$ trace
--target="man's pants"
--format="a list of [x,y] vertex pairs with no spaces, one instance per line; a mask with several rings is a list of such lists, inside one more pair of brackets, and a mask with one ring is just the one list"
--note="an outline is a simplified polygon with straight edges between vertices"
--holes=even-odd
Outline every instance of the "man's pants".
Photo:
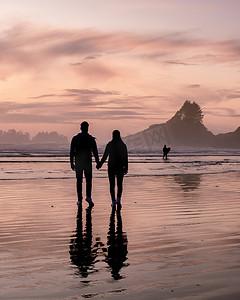
[[88,164],[84,166],[77,166],[76,170],[77,184],[77,190],[78,198],[81,202],[82,198],[82,190],[83,172],[86,182],[86,197],[91,198],[92,184],[92,164]]

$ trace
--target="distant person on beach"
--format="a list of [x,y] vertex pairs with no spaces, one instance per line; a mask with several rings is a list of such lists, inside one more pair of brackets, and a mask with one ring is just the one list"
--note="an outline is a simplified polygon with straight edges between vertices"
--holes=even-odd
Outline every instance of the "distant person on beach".
[[70,150],[70,161],[72,170],[76,171],[78,200],[77,204],[82,206],[82,188],[83,172],[85,177],[86,183],[86,200],[89,204],[89,206],[93,206],[94,204],[91,197],[92,185],[92,154],[94,155],[97,166],[99,164],[99,160],[98,151],[96,143],[95,138],[88,133],[88,129],[89,125],[85,120],[80,126],[81,132],[72,138]]
[[[112,140],[106,145],[105,151],[102,158],[100,162],[97,166],[98,169],[102,167],[103,164],[109,156],[108,163],[108,175],[110,187],[110,191],[112,202],[112,206],[115,207],[117,203],[119,209],[121,206],[121,199],[123,187],[123,179],[124,175],[128,173],[128,155],[127,148],[126,144],[122,141],[119,130],[114,130],[112,134]],[[116,200],[115,193],[115,177],[117,180],[117,198]]]
[[166,147],[166,145],[164,145],[163,150],[163,160],[164,158],[167,159],[167,156],[171,149],[170,147]]

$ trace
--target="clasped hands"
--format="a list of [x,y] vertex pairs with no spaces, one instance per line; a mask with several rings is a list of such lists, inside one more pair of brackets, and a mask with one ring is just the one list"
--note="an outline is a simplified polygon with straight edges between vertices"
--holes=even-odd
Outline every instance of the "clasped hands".
[[[99,162],[96,164],[96,167],[98,170],[102,167],[103,163]],[[71,163],[71,168],[74,172],[76,169],[75,164],[73,163]],[[126,167],[122,169],[124,170],[123,171],[123,172],[125,176],[128,172],[128,171]]]
[[[96,164],[96,167],[98,170],[102,167],[103,163],[99,162]],[[124,167],[123,169],[123,173],[125,176],[128,172],[128,171],[127,167]]]
[[99,170],[102,166],[103,164],[100,162],[99,161],[96,165],[96,168]]

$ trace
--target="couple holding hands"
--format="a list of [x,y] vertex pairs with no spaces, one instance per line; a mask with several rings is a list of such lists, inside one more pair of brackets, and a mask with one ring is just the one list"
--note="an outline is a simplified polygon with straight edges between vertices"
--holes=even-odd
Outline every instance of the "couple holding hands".
[[[82,187],[83,173],[86,181],[86,200],[89,204],[89,206],[93,206],[94,204],[91,197],[92,185],[92,154],[94,157],[97,165],[95,166],[100,169],[108,157],[108,175],[110,187],[110,192],[113,208],[117,204],[120,209],[121,205],[121,199],[123,187],[123,177],[128,171],[128,154],[126,144],[122,141],[120,133],[118,130],[114,130],[112,134],[112,140],[107,145],[101,160],[99,160],[97,145],[94,137],[91,136],[88,132],[89,124],[85,121],[80,125],[81,132],[72,138],[70,150],[70,159],[71,167],[76,173],[77,183],[78,205],[82,206]],[[115,180],[117,180],[117,198],[115,195]]]

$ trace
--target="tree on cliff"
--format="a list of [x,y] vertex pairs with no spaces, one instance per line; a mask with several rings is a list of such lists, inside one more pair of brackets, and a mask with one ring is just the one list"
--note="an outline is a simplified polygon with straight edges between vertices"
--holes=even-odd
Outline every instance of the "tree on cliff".
[[183,146],[211,146],[213,139],[213,134],[204,126],[203,121],[203,115],[202,110],[199,105],[195,102],[191,102],[187,100],[183,105],[180,110],[176,112],[176,114],[170,120],[166,122],[167,129],[172,140],[172,144]]
[[180,120],[185,123],[193,123],[191,124],[202,123],[203,121],[203,115],[202,110],[199,105],[195,102],[191,103],[191,102],[187,100],[183,105],[181,109],[177,112],[175,116]]

